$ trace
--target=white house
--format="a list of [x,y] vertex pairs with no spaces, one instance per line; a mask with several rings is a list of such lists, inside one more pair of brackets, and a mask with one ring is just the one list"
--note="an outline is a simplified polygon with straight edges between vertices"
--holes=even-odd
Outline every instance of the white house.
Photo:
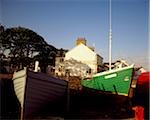
[[91,68],[91,73],[97,73],[98,69],[98,66],[102,65],[103,58],[101,56],[94,52],[94,49],[89,48],[91,47],[86,46],[86,40],[83,38],[82,40],[81,38],[77,40],[77,43],[75,47],[67,52],[65,55],[65,60],[73,59],[83,63],[87,65]]

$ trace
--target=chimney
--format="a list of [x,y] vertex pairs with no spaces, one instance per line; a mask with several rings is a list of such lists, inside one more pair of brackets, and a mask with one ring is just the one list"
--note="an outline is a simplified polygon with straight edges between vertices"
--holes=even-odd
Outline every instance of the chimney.
[[76,46],[82,43],[83,44],[86,46],[86,39],[84,38],[78,38],[76,41]]

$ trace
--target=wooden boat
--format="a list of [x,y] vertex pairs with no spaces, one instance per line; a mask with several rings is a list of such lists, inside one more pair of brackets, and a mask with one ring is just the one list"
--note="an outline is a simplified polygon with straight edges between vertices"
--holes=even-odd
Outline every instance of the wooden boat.
[[148,97],[149,99],[149,95],[150,81],[150,72],[144,72],[140,74],[137,81],[137,85],[135,93],[136,94],[136,98],[140,101],[144,100],[144,98],[146,102],[146,99],[148,103],[149,102]]
[[[126,64],[127,63],[123,61],[117,65],[116,69],[112,69],[112,52],[111,48],[112,38],[112,32],[111,15],[111,0],[109,2],[109,10],[110,14],[109,19],[109,28],[110,26],[109,35],[109,69],[110,70],[99,73],[98,73],[92,76],[92,79],[85,79],[81,81],[81,84],[85,87],[95,89],[100,91],[109,92],[122,95],[128,96],[129,91],[132,78],[133,66],[134,65],[130,65]],[[123,65],[124,64],[126,65]]]
[[81,84],[86,87],[94,89],[105,92],[110,92],[114,94],[123,95],[127,96],[129,91],[132,79],[133,65],[129,66],[123,68],[113,69],[112,70],[103,72],[93,75],[93,78],[91,79],[85,79],[81,81]]
[[23,119],[27,118],[31,118],[37,114],[42,108],[48,104],[52,104],[62,99],[66,93],[67,89],[68,82],[64,80],[50,76],[47,75],[47,74],[39,72],[35,72],[27,70],[27,68],[26,68],[22,70],[14,73],[13,77],[12,81],[13,80],[15,92],[19,101],[20,101],[22,112],[21,118]]

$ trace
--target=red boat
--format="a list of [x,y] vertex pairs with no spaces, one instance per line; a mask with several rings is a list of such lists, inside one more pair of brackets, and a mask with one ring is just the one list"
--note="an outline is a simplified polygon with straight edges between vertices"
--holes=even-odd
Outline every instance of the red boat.
[[140,96],[138,97],[142,96],[142,98],[140,99],[146,98],[144,97],[149,96],[149,92],[150,80],[150,72],[144,72],[143,74],[142,72],[138,78],[137,83],[137,87],[136,92],[137,90],[137,96]]
[[149,93],[150,79],[150,72],[144,72],[140,74],[137,81],[137,86],[135,92],[135,99],[134,103],[136,106],[140,106],[144,107],[144,112],[145,110],[144,115],[145,113],[144,117],[145,119],[149,119]]
[[143,72],[145,73],[141,73],[141,74],[138,78],[138,83],[136,84],[149,84],[150,80],[150,72]]
[[150,72],[143,72],[145,73],[141,73],[138,78],[137,83],[136,94],[139,98],[143,99],[147,96],[149,96],[149,92],[150,80]]

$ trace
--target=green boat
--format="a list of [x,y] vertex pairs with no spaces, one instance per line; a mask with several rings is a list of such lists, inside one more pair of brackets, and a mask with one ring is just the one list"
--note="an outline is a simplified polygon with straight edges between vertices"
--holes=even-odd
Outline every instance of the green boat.
[[128,96],[129,90],[131,85],[133,69],[133,65],[131,65],[126,67],[114,69],[107,71],[106,71],[93,75],[92,79],[83,79],[81,82],[81,84],[85,87],[90,88],[101,91],[105,92],[109,92],[115,94]]

